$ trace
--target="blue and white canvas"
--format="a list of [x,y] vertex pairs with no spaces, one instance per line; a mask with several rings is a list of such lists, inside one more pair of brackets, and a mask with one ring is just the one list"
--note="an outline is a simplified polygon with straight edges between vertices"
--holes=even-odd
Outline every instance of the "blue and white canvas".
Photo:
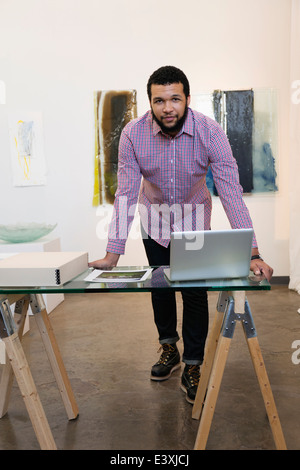
[[[278,191],[276,166],[277,146],[277,119],[276,92],[271,89],[252,89],[250,90],[240,90],[228,91],[216,90],[212,92],[199,94],[192,97],[192,107],[215,120],[220,124],[227,136],[238,165],[241,185],[245,194],[273,192]],[[217,195],[210,168],[206,179],[208,187],[212,194]]]

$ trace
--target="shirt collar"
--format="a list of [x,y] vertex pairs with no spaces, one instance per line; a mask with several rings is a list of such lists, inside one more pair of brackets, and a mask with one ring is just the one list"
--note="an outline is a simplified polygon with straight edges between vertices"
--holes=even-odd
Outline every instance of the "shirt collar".
[[[179,134],[177,135],[184,133],[188,134],[192,136],[194,135],[194,123],[192,110],[189,107],[186,119],[182,128]],[[160,132],[162,132],[160,127],[157,122],[153,119],[151,111],[149,111],[149,116],[152,121],[153,129],[153,136],[155,136]]]

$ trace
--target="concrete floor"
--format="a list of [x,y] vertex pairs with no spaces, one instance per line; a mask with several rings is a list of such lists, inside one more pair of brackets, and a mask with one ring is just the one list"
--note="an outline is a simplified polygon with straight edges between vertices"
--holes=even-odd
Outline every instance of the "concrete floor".
[[[159,357],[156,330],[153,322],[150,293],[119,294],[67,295],[64,302],[51,313],[50,317],[79,408],[79,417],[73,421],[68,420],[33,317],[30,317],[30,331],[24,336],[23,346],[58,449],[71,450],[172,450],[187,451],[193,449],[199,422],[191,418],[192,406],[186,402],[184,393],[180,389],[180,371],[176,371],[169,380],[161,383],[149,381],[150,369]],[[297,350],[292,348],[292,343],[300,338],[300,296],[285,286],[274,285],[271,291],[250,293],[248,297],[258,334],[258,338],[271,384],[288,449],[300,449],[300,364],[294,364],[292,360],[293,351],[298,359]],[[208,450],[275,449],[274,443],[259,387],[250,358],[241,326],[237,325],[233,338],[207,445]],[[24,403],[15,381],[8,413],[0,421],[0,450],[39,449]],[[209,293],[210,316],[214,316],[217,293]]]

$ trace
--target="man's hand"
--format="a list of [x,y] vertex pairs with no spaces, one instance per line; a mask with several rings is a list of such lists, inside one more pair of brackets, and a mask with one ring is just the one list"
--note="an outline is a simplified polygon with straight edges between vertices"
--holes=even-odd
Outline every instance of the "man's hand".
[[256,260],[251,260],[250,266],[250,270],[256,275],[260,276],[264,276],[269,282],[271,278],[273,273],[273,269],[266,263],[263,260],[259,259],[254,259]]
[[111,253],[108,252],[104,258],[102,259],[96,260],[89,263],[88,262],[89,267],[92,267],[96,269],[103,269],[105,270],[110,269],[116,266],[118,262],[120,256],[119,254]]

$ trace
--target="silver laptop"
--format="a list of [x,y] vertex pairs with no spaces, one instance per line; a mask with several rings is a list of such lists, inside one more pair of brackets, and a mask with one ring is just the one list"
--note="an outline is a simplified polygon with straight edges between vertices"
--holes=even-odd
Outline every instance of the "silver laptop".
[[165,274],[170,281],[190,281],[223,278],[234,278],[245,277],[249,275],[252,246],[253,229],[232,229],[228,230],[189,232],[175,232],[171,233],[170,249],[170,268],[164,270]]

